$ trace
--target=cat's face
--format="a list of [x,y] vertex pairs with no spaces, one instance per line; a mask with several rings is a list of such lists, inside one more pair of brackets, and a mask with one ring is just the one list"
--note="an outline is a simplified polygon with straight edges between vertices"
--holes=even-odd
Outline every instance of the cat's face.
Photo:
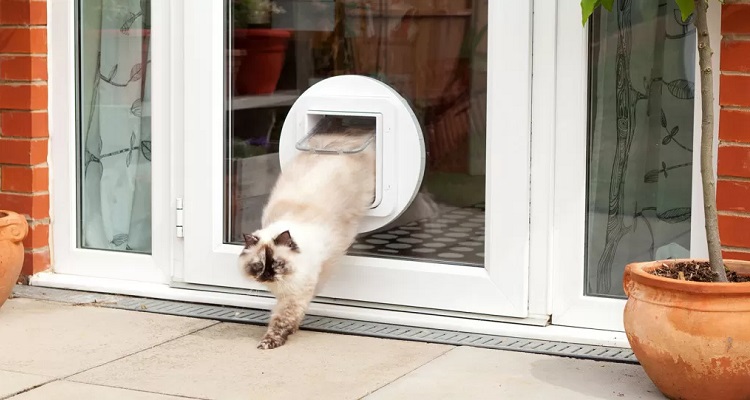
[[300,251],[288,230],[274,237],[268,237],[266,232],[261,230],[249,235],[244,233],[245,247],[239,257],[239,264],[244,273],[256,281],[263,283],[275,283],[281,281],[293,272],[293,260]]

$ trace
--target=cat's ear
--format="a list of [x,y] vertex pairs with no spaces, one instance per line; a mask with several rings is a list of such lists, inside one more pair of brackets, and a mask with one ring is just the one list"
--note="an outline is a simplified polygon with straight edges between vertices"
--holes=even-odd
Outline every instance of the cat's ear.
[[247,248],[251,247],[255,245],[259,242],[259,238],[253,235],[243,234],[244,239],[245,243],[245,247]]
[[288,247],[292,250],[299,250],[297,245],[292,238],[290,232],[287,230],[278,235],[274,240],[274,244],[278,246],[284,246]]

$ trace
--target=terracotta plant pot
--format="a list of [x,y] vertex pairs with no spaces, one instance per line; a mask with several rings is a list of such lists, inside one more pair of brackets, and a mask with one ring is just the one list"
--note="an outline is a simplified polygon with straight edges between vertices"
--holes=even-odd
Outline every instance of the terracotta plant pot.
[[[665,263],[670,264],[680,260],[629,264],[624,272],[624,288],[628,298],[624,313],[625,330],[632,349],[647,374],[663,394],[672,399],[690,400],[695,399],[750,400],[750,283],[702,283],[676,280],[652,275],[648,272]],[[725,264],[732,270],[742,275],[750,275],[750,262],[724,260]]]
[[24,258],[24,249],[22,243],[28,232],[28,225],[24,217],[9,211],[0,210],[0,308],[4,304],[11,292],[20,274]]
[[234,49],[244,50],[243,59],[239,60],[239,65],[236,73],[235,88],[237,95],[248,95],[269,94],[275,91],[284,64],[286,51],[291,35],[291,31],[272,29],[235,29],[233,33],[234,43]]

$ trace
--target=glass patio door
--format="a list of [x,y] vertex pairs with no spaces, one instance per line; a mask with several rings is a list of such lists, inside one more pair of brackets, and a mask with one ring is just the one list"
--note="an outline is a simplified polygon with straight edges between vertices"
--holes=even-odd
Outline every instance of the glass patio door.
[[[345,74],[367,75],[394,87],[410,103],[423,129],[427,151],[427,166],[419,194],[399,219],[378,230],[360,236],[319,297],[334,299],[521,318],[527,315],[530,82],[530,6],[522,4],[501,8],[486,0],[436,1],[412,0],[367,1],[363,0],[276,1],[270,9],[256,9],[257,1],[173,1],[183,25],[175,28],[184,41],[184,74],[177,94],[183,105],[184,189],[178,203],[185,218],[181,227],[183,259],[177,262],[173,278],[175,284],[212,286],[218,290],[249,290],[260,296],[268,294],[241,274],[236,259],[242,247],[242,235],[258,228],[263,207],[280,171],[278,153],[280,129],[292,104],[309,86],[328,77]],[[512,44],[501,38],[513,36]]]
[[559,48],[557,124],[555,198],[554,213],[555,237],[554,254],[556,275],[552,322],[556,324],[622,331],[622,311],[626,300],[621,281],[625,266],[630,262],[706,256],[699,171],[700,91],[697,87],[695,31],[691,21],[683,22],[674,2],[620,1],[612,12],[596,11],[583,30],[580,25],[580,5],[571,3],[559,6],[557,43],[565,43]]

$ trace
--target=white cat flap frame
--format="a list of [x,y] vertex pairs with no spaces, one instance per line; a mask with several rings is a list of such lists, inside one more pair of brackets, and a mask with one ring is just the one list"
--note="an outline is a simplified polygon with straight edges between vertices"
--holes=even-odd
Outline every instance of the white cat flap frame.
[[[350,117],[371,121],[374,131],[374,140],[364,146],[376,146],[376,197],[359,228],[360,233],[373,231],[386,225],[398,218],[409,206],[416,196],[421,185],[426,163],[425,145],[421,127],[413,111],[404,98],[388,85],[369,77],[354,75],[343,75],[326,79],[317,83],[304,92],[292,106],[282,128],[279,147],[279,157],[282,170],[291,159],[301,152],[300,144],[323,117]],[[329,154],[330,158],[341,155]]]

